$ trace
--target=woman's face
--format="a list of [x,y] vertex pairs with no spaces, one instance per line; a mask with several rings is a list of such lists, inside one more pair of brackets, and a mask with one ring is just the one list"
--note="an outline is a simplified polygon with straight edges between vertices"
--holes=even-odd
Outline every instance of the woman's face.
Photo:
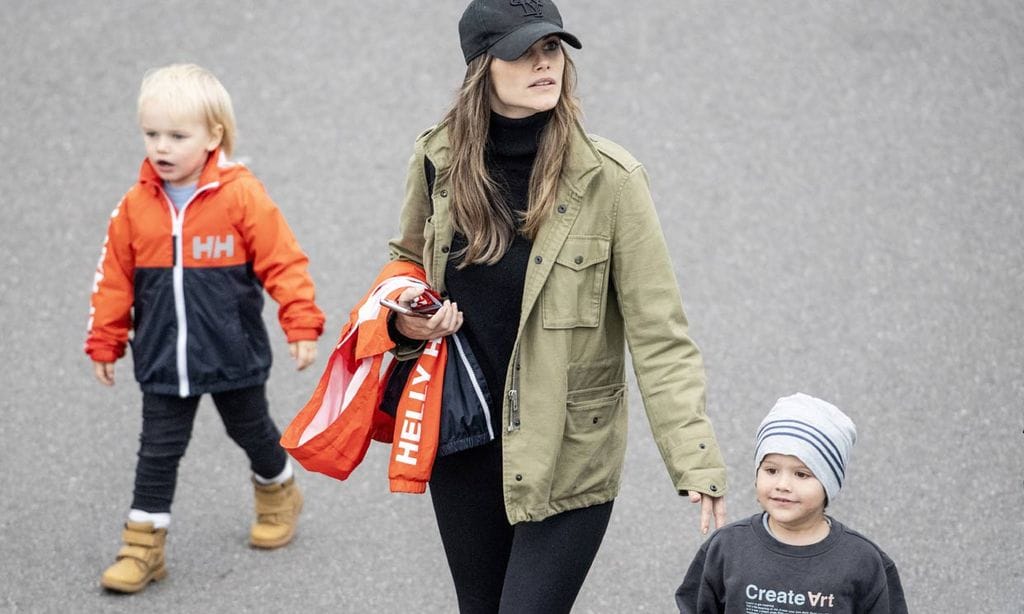
[[558,103],[561,93],[565,59],[560,40],[556,35],[537,40],[522,56],[513,61],[505,61],[495,57],[491,60],[490,75],[492,86],[490,98],[491,110],[505,117],[515,119],[528,117],[539,112],[550,110]]

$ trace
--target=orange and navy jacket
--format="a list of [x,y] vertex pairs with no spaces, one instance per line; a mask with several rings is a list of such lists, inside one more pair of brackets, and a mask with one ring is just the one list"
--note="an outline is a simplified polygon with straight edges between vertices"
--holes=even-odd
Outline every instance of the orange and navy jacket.
[[147,159],[143,162],[137,183],[128,191],[112,213],[93,284],[85,352],[96,362],[112,362],[124,355],[126,343],[131,343],[136,378],[143,391],[184,397],[263,384],[270,373],[271,349],[262,316],[264,288],[279,305],[278,318],[289,342],[317,339],[323,330],[324,316],[315,303],[313,282],[307,270],[308,260],[280,211],[253,174],[244,166],[231,162],[218,150],[212,152],[202,172],[194,195],[178,212],[164,191],[161,180]]

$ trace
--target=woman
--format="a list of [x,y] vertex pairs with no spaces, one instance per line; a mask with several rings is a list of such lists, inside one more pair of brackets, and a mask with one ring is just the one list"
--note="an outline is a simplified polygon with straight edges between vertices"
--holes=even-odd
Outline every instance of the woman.
[[[573,94],[576,71],[562,44],[581,49],[579,39],[565,31],[554,3],[473,0],[460,20],[461,44],[468,67],[463,86],[444,121],[418,138],[410,165],[399,236],[390,242],[391,257],[421,263],[432,286],[447,300],[430,319],[394,313],[390,330],[402,357],[413,354],[422,341],[462,330],[480,363],[492,400],[492,420],[501,436],[488,444],[436,460],[429,487],[461,612],[569,612],[603,538],[618,489],[626,442],[625,339],[629,340],[634,367],[651,427],[676,489],[701,505],[701,530],[724,524],[725,469],[704,406],[704,371],[699,351],[689,338],[675,276],[652,202],[644,168],[615,143],[584,134]],[[419,292],[409,288],[398,300],[409,303]]]

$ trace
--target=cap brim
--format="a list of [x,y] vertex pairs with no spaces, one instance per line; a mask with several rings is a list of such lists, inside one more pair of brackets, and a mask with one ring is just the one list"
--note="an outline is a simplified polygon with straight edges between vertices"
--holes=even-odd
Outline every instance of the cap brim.
[[510,33],[492,45],[487,51],[492,55],[504,61],[514,61],[523,55],[535,42],[549,35],[557,35],[568,44],[577,49],[581,49],[582,45],[578,39],[555,24],[543,21],[538,21],[529,23]]

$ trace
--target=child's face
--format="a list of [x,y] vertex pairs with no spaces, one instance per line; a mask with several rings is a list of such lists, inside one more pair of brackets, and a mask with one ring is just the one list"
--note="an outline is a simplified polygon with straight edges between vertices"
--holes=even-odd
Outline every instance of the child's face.
[[207,160],[208,154],[220,144],[223,128],[219,126],[213,134],[202,120],[195,118],[182,118],[171,114],[158,103],[150,102],[143,106],[140,113],[140,127],[143,134],[147,157],[159,176],[173,187],[181,187],[196,183]]
[[788,528],[797,529],[815,525],[823,517],[826,498],[825,490],[821,483],[798,457],[773,453],[765,456],[758,469],[755,483],[758,502],[774,521]]

